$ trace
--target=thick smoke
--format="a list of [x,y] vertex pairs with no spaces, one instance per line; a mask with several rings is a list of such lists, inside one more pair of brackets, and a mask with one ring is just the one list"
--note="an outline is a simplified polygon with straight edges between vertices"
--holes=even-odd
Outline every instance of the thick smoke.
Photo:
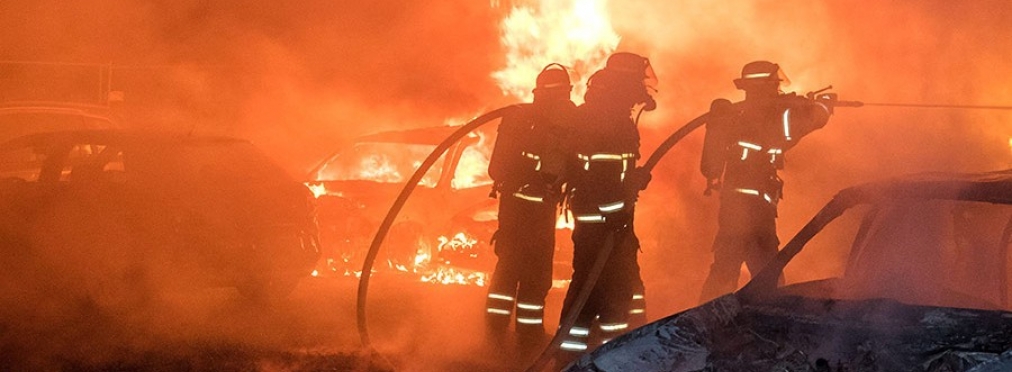
[[[619,48],[648,55],[659,77],[659,110],[643,115],[644,151],[648,155],[656,143],[691,119],[705,112],[712,98],[743,99],[732,83],[744,63],[760,59],[779,63],[793,83],[783,89],[801,94],[831,86],[841,99],[877,103],[898,103],[975,105],[1010,105],[1012,93],[1002,71],[1012,71],[1012,65],[1006,57],[1012,49],[1012,35],[1004,25],[1012,18],[1007,6],[999,1],[960,3],[933,1],[913,3],[849,3],[742,1],[722,3],[671,3],[652,1],[611,3],[615,27],[624,40]],[[1012,114],[1006,110],[973,110],[866,106],[861,108],[838,108],[827,127],[809,136],[787,156],[787,165],[782,174],[786,184],[778,222],[781,241],[786,242],[838,189],[864,181],[913,172],[930,171],[990,171],[1012,165],[1009,146]],[[685,139],[661,162],[640,204],[638,223],[643,238],[660,246],[644,245],[644,277],[657,288],[678,288],[653,294],[655,317],[694,304],[710,261],[709,250],[716,227],[716,196],[702,197],[705,180],[698,171],[701,130]],[[798,257],[802,267],[821,269],[788,273],[788,280],[802,280],[837,270],[850,241],[844,239],[827,247],[815,247],[833,257],[810,253]]]

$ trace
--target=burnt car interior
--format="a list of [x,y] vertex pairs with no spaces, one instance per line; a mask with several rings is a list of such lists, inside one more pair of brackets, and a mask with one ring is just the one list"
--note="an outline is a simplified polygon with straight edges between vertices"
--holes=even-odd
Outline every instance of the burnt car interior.
[[840,240],[831,238],[835,227],[829,224],[844,214],[834,225],[843,225],[837,229],[849,231],[852,241],[836,254],[845,260],[819,280],[811,280],[780,288],[781,293],[843,299],[888,298],[915,305],[1009,310],[1008,267],[1012,214],[1008,192],[995,186],[1009,183],[1003,177],[1007,171],[988,174],[967,176],[960,180],[946,180],[937,175],[925,175],[908,180],[885,181],[843,190],[785,246],[775,263],[741,291],[745,295],[758,295],[761,290],[770,290],[771,277],[784,275],[787,260],[807,261],[801,247],[807,244],[812,252],[807,262],[814,262],[819,249],[827,249]]

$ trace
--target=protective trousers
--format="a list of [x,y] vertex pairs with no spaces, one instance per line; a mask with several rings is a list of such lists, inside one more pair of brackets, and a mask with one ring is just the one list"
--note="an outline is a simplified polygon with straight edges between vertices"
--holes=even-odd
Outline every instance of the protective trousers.
[[734,291],[737,289],[742,263],[747,265],[750,275],[755,276],[778,252],[779,240],[776,233],[776,206],[759,196],[729,191],[722,192],[718,220],[718,230],[713,246],[714,261],[711,265],[709,274],[703,286],[701,303]]
[[607,240],[607,234],[615,234],[610,254],[601,273],[596,282],[590,295],[560,347],[565,352],[576,354],[586,351],[589,347],[599,345],[628,330],[628,320],[635,284],[639,282],[639,275],[637,257],[638,247],[631,222],[623,227],[618,227],[605,223],[588,223],[576,222],[573,233],[574,251],[572,280],[563,305],[562,317],[568,316],[579,292],[590,281],[589,275]]
[[500,201],[498,220],[499,228],[495,235],[494,249],[498,259],[490,284],[487,301],[487,325],[492,337],[504,337],[515,311],[515,329],[522,339],[526,337],[538,338],[545,335],[543,323],[545,299],[551,287],[555,237],[556,208],[555,203],[548,201],[537,202],[518,198],[504,193]]

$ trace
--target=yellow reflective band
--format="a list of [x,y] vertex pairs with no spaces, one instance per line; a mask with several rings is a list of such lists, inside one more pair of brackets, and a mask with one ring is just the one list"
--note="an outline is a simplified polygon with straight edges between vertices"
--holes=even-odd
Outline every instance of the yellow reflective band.
[[502,315],[509,316],[512,312],[508,310],[499,309],[489,308],[487,310],[488,313],[498,315]]
[[786,139],[786,140],[790,141],[791,139],[790,127],[790,123],[789,119],[790,109],[788,109],[784,111],[783,115],[783,119],[784,135]]
[[749,74],[745,74],[742,78],[746,79],[767,78],[771,76],[771,73],[753,73]]
[[521,302],[516,304],[516,308],[521,308],[525,310],[539,310],[544,308],[544,305],[540,305],[532,303],[525,303]]
[[757,151],[759,151],[763,148],[759,145],[743,141],[739,141],[738,144],[740,146]]
[[514,297],[507,295],[500,294],[496,293],[489,293],[488,298],[499,300],[503,300],[512,302],[513,300],[514,302]]
[[517,321],[517,323],[528,325],[532,325],[543,324],[543,320],[540,318],[534,318],[518,317],[516,321]]
[[570,329],[569,334],[573,336],[589,336],[590,332],[591,331],[587,328],[581,327],[574,327]]
[[576,215],[575,218],[577,222],[592,223],[601,223],[605,222],[604,216],[600,215]]
[[623,155],[617,154],[600,153],[598,154],[594,154],[590,156],[590,161],[601,160],[623,160],[625,159]]
[[741,193],[751,195],[759,196],[760,194],[761,193],[757,190],[749,189],[738,188],[734,191]]
[[535,202],[543,202],[543,198],[544,197],[527,195],[520,192],[518,192],[511,194],[515,197],[524,200]]
[[629,312],[629,314],[641,314],[645,313],[645,310],[643,309],[631,309]]
[[632,298],[635,300],[639,300],[644,299],[644,295],[642,294],[637,294],[639,293],[635,294],[634,294]]
[[613,332],[622,330],[627,329],[629,325],[626,323],[614,323],[610,324],[602,324],[599,326],[602,331],[607,332]]
[[569,351],[583,351],[587,350],[588,346],[584,343],[569,341],[563,341],[560,346],[561,349]]
[[624,208],[624,201],[619,201],[617,202],[599,205],[598,208],[602,213],[607,213],[619,211]]

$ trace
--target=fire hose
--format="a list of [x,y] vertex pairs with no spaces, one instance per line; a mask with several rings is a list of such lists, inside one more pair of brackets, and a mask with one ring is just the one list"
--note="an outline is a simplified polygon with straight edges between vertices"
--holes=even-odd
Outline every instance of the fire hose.
[[[613,232],[608,236],[603,249],[595,261],[584,287],[580,289],[570,312],[566,314],[557,332],[543,352],[525,372],[538,372],[543,370],[558,350],[557,346],[573,326],[578,315],[586,301],[600,274],[615,244]],[[989,109],[1012,110],[1012,106],[960,105],[934,104],[875,103],[867,103],[859,101],[843,101],[836,99],[836,93],[821,93],[833,87],[831,86],[818,91],[808,93],[807,97],[811,99],[819,98],[835,107],[858,107],[869,106],[971,109]],[[649,173],[674,145],[692,132],[705,124],[709,116],[709,111],[693,119],[675,131],[658,146],[642,166],[643,170]],[[733,108],[741,105],[740,101],[732,104]]]
[[[511,105],[491,111],[474,119],[462,126],[437,146],[416,170],[394,202],[378,229],[363,263],[357,295],[356,319],[361,342],[367,349],[372,350],[366,318],[366,306],[369,280],[379,248],[401,209],[423,176],[451,145],[479,127],[512,111],[517,110],[520,105]],[[580,289],[569,313],[565,315],[556,333],[544,351],[526,371],[530,372],[539,371],[553,358],[562,337],[568,334],[594,286],[616,242],[613,231],[607,237],[603,248],[596,259],[584,287]],[[709,114],[708,112],[692,120],[677,130],[657,147],[642,167],[648,174],[670,149],[691,132],[705,124]],[[1012,110],[1012,106],[944,105],[938,104],[867,103],[856,101],[834,101],[834,106],[851,107],[874,106],[943,108]]]
[[[620,242],[615,242],[615,230],[608,234],[601,250],[596,258],[583,287],[579,289],[577,296],[570,308],[569,313],[565,314],[555,334],[546,348],[525,372],[538,372],[543,370],[554,357],[563,338],[569,333],[594,287],[609,257],[614,246]],[[709,113],[708,112],[692,120],[677,130],[663,142],[651,155],[641,168],[649,173],[666,153],[678,142],[687,135],[705,123]]]
[[474,119],[462,126],[440,143],[436,147],[420,165],[408,180],[379,227],[371,244],[363,263],[362,274],[359,283],[357,295],[357,325],[362,345],[372,351],[366,319],[366,304],[369,280],[371,276],[372,268],[382,242],[398,214],[410,195],[433,164],[446,152],[449,147],[477,128],[514,110],[518,109],[519,105],[511,105],[491,111]]

